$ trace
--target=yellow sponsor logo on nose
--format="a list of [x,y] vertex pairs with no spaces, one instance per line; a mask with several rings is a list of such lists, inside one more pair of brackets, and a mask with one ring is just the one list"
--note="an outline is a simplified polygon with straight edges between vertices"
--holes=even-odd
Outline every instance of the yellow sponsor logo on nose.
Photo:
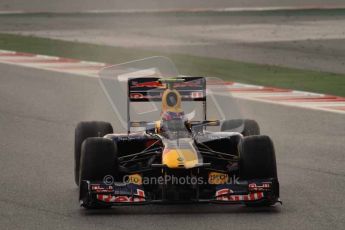
[[140,185],[142,184],[142,179],[141,175],[137,174],[131,174],[133,175],[129,175],[128,180],[129,183]]
[[210,172],[209,175],[209,184],[214,184],[216,185],[223,184],[227,183],[229,178],[228,175],[228,174],[221,173],[217,172]]

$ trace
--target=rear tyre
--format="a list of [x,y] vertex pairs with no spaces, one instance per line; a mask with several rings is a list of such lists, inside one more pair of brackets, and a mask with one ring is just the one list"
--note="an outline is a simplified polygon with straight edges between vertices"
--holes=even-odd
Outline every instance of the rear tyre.
[[232,120],[228,120],[224,121],[221,127],[221,131],[237,131],[237,130],[244,136],[260,135],[260,129],[258,124],[255,120],[245,119],[234,119]]
[[98,121],[93,121],[89,122],[79,122],[75,130],[75,138],[74,159],[75,163],[74,172],[75,178],[75,182],[79,187],[79,171],[80,167],[81,147],[84,140],[90,137],[102,137],[107,134],[112,133],[113,133],[113,129],[110,123],[106,122]]
[[[276,161],[275,152],[272,140],[267,136],[261,135],[257,136],[244,137],[240,143],[239,148],[240,159],[239,164],[239,172],[241,180],[265,179],[272,178],[277,181],[277,187],[274,188],[275,197],[279,197],[279,187],[278,183]],[[246,203],[247,206],[255,207],[260,206],[269,206],[273,204],[272,202],[263,202],[259,203]]]
[[[110,176],[114,179],[117,178],[118,172],[117,147],[112,140],[100,137],[92,137],[85,140],[82,145],[81,155],[80,170],[80,176],[79,180],[82,185],[86,185],[81,181],[103,181],[106,176]],[[105,208],[110,206],[108,205],[99,205],[90,204],[87,200],[86,190],[85,186],[80,186],[80,198],[83,202],[83,206],[87,208]],[[110,179],[108,182],[112,181]]]

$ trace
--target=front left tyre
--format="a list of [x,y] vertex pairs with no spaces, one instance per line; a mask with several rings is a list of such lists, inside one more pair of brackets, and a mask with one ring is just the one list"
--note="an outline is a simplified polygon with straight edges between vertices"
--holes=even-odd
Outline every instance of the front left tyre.
[[253,180],[260,180],[271,179],[274,181],[273,188],[273,193],[271,199],[263,202],[253,203],[244,203],[248,206],[254,207],[255,206],[269,206],[274,204],[279,196],[279,185],[277,173],[276,159],[275,155],[275,151],[272,140],[268,136],[262,135],[253,136],[245,137],[240,141],[239,146],[239,154],[240,158],[239,165],[239,175],[240,179],[248,181]]

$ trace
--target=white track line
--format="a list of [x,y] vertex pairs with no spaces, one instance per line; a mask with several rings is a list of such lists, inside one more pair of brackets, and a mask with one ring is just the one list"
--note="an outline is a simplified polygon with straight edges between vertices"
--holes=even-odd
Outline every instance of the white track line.
[[[233,97],[238,98],[269,103],[298,107],[316,110],[320,110],[345,114],[345,98],[315,93],[269,87],[231,82],[222,82],[209,80],[208,83],[209,84],[208,88],[213,92],[227,95],[231,94]],[[98,73],[100,69],[108,65],[104,63],[84,61],[73,59],[42,55],[36,55],[4,50],[0,50],[0,63],[27,67],[65,73],[94,78],[98,78]]]

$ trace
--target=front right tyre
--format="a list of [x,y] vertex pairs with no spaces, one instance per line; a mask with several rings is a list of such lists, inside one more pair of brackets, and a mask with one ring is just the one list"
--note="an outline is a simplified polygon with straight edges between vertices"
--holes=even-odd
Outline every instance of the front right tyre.
[[91,204],[87,201],[87,193],[86,195],[87,189],[83,186],[86,184],[82,181],[95,181],[102,182],[106,176],[110,179],[108,182],[114,182],[118,175],[118,166],[117,151],[117,147],[112,140],[106,138],[100,137],[92,137],[87,139],[82,143],[81,156],[80,169],[79,176],[80,176],[79,180],[81,184],[80,188],[80,200],[83,201],[83,206],[87,208],[102,208],[109,207],[106,205],[103,206]]
[[74,156],[74,160],[75,164],[74,171],[75,178],[75,182],[79,187],[79,170],[80,166],[81,148],[83,141],[90,137],[102,137],[107,134],[112,133],[113,133],[113,129],[110,123],[101,121],[88,121],[86,122],[79,122],[75,129],[75,135]]

